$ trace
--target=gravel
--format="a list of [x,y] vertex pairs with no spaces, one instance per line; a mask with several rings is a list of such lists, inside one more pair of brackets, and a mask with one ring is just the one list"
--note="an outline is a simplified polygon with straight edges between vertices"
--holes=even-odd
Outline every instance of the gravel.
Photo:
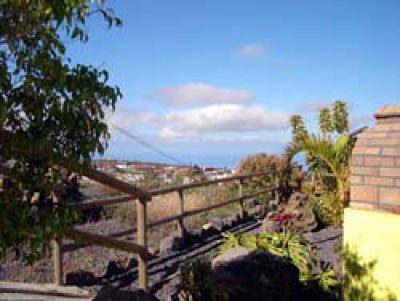
[[[65,252],[63,261],[65,273],[80,272],[90,273],[96,280],[96,284],[87,288],[96,292],[106,285],[117,289],[130,291],[135,290],[135,282],[137,277],[136,262],[134,256],[125,252],[93,246],[84,246],[66,241],[64,246]],[[149,269],[151,290],[159,300],[171,300],[172,296],[176,295],[178,282],[177,272],[181,263],[194,258],[209,258],[214,255],[219,243],[220,234],[216,234],[210,237],[200,239],[189,247],[183,250],[150,259]],[[43,259],[30,266],[25,266],[16,260],[12,253],[0,260],[0,281],[14,281],[44,283],[53,281],[53,266],[50,254],[44,254]],[[307,233],[306,238],[314,244],[318,258],[330,264],[340,275],[341,269],[341,259],[338,248],[341,244],[342,238],[342,229],[330,227],[317,232]],[[131,226],[117,221],[108,220],[86,224],[80,228],[93,232],[107,234],[129,230]],[[235,226],[230,230],[234,232],[254,232],[260,227],[261,223],[251,220]],[[160,237],[165,237],[166,233],[150,233],[150,245],[158,246]],[[133,235],[119,237],[134,240]],[[109,271],[115,271],[116,275],[111,275]]]

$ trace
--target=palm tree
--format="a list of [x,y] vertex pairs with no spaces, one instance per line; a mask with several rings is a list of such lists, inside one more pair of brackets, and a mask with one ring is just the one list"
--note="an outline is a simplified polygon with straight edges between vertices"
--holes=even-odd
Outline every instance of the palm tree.
[[308,133],[304,123],[303,118],[299,115],[294,115],[290,118],[290,122],[292,129],[292,134],[294,141],[298,142],[299,141],[303,139],[304,137],[308,135]]
[[333,121],[331,112],[330,108],[326,107],[322,109],[321,110],[319,116],[319,124],[320,130],[324,137],[327,137],[329,140],[331,137],[331,135],[335,129],[334,126],[334,121]]
[[337,196],[344,203],[346,200],[346,196],[349,189],[349,183],[348,181],[350,173],[350,169],[349,165],[351,157],[352,150],[354,143],[354,138],[347,133],[343,133],[336,140],[332,141],[322,138],[320,136],[312,134],[307,136],[302,140],[291,144],[286,150],[286,156],[289,163],[295,155],[301,152],[305,153],[309,161],[309,165],[317,165],[324,168],[334,176]]
[[349,120],[348,107],[346,103],[342,101],[338,100],[333,103],[333,115],[332,113],[335,131],[340,134],[345,133],[349,131]]

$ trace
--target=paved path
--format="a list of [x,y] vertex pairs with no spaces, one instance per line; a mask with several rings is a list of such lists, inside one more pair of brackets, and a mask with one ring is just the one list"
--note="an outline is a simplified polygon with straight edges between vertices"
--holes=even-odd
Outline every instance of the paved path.
[[[172,253],[165,256],[160,256],[153,258],[149,261],[149,275],[150,291],[161,300],[171,300],[170,296],[175,294],[178,281],[177,273],[181,264],[186,261],[196,258],[206,258],[212,256],[217,250],[221,242],[219,233],[195,244],[181,251]],[[316,249],[317,257],[334,265],[340,257],[336,249],[338,243],[340,244],[342,232],[341,229],[333,228],[328,228],[319,232],[311,233],[306,236],[309,241],[313,243]],[[135,290],[135,284],[137,276],[137,269],[134,267],[125,273],[116,276],[111,279],[106,279],[102,282],[102,286],[111,286],[116,289],[125,291],[128,290],[132,291]],[[258,232],[260,228],[260,221],[251,220],[231,228],[229,231],[236,233],[251,233]]]
[[51,301],[88,301],[93,299],[90,294],[86,291],[73,286],[63,287],[58,287],[54,285],[50,284],[35,284],[29,283],[7,282],[0,282],[0,301],[13,301],[18,300],[25,301]]
[[[162,256],[157,256],[149,260],[149,277],[150,291],[154,294],[161,300],[170,300],[165,297],[175,293],[175,285],[178,280],[176,276],[180,265],[186,261],[196,258],[206,258],[212,256],[217,251],[218,247],[221,243],[221,234],[218,233],[193,244],[189,247],[183,250],[175,252]],[[111,286],[116,289],[125,291],[128,290],[133,291],[136,289],[137,271],[136,264],[132,264],[132,268],[125,272],[107,279],[101,279],[94,289],[98,291]],[[232,227],[229,231],[236,233],[252,232],[257,230],[260,226],[260,221],[251,220]]]

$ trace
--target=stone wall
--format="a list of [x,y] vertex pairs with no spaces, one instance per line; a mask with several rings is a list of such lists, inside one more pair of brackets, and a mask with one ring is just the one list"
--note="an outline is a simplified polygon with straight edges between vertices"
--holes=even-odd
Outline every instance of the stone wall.
[[357,141],[353,153],[351,168],[351,201],[350,205],[352,208],[381,210],[400,213],[400,105],[386,106],[378,110],[375,115],[376,121],[376,125],[372,128],[367,129],[357,136]]

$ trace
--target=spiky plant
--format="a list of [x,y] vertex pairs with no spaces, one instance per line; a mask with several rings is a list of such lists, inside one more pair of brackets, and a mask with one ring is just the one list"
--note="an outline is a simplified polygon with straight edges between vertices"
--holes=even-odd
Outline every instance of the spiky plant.
[[348,181],[350,173],[350,162],[352,150],[354,143],[354,138],[346,133],[340,135],[336,140],[330,141],[319,136],[312,134],[306,137],[302,140],[289,146],[286,150],[287,160],[290,161],[297,153],[304,152],[309,159],[313,160],[313,159],[322,161],[326,167],[327,171],[331,173],[335,181],[336,187],[337,197],[344,203],[346,199],[346,194],[349,188],[349,184]]

